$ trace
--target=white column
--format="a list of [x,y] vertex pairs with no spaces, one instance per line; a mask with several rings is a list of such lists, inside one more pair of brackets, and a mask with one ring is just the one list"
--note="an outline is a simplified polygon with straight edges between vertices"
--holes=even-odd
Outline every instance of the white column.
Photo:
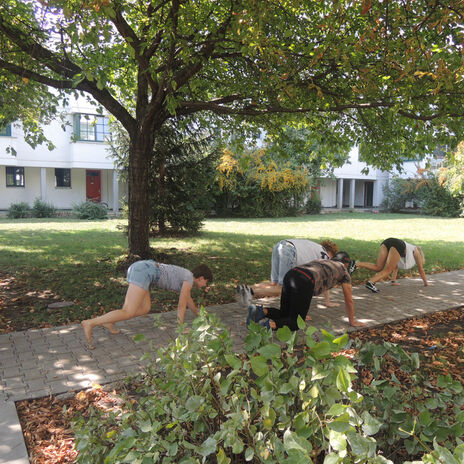
[[355,179],[351,179],[350,182],[350,195],[349,204],[349,208],[352,209],[354,208],[355,200]]
[[337,205],[337,209],[342,209],[343,207],[343,179],[341,178],[339,179],[338,180],[338,192]]
[[40,191],[41,199],[42,201],[46,201],[46,168],[42,167],[40,169]]
[[112,208],[113,212],[118,213],[119,211],[119,190],[118,175],[116,170],[113,170],[113,201]]

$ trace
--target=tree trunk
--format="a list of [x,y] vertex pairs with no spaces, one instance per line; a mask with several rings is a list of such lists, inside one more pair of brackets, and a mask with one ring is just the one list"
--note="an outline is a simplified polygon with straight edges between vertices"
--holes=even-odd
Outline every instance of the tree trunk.
[[166,177],[165,161],[164,156],[160,163],[159,174],[158,197],[159,205],[162,207],[159,209],[158,220],[158,229],[161,234],[166,234],[166,223],[165,214],[163,208],[166,203],[165,196],[165,175]]
[[152,257],[149,244],[149,178],[150,162],[153,152],[153,132],[145,136],[141,135],[137,135],[131,139],[129,165],[129,218],[128,235],[129,253],[137,255],[144,259]]

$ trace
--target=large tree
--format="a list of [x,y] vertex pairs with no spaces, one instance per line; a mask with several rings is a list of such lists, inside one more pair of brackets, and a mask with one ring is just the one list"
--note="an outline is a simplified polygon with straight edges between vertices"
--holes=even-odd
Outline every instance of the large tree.
[[63,90],[77,90],[87,93],[120,121],[130,136],[129,189],[129,246],[131,252],[144,256],[149,254],[148,226],[148,174],[156,134],[167,119],[207,111],[222,115],[261,116],[278,114],[295,115],[329,143],[344,139],[360,144],[363,156],[375,165],[386,168],[399,161],[406,150],[418,153],[430,150],[437,142],[453,147],[456,133],[462,133],[464,108],[463,47],[464,6],[461,0],[330,0],[2,0],[0,7],[0,78],[4,81],[20,82],[22,95],[33,95],[33,82]]

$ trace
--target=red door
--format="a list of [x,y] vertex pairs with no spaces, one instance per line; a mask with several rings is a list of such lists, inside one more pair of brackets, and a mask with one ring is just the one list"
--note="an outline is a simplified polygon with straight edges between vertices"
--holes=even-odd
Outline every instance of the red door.
[[101,171],[91,170],[86,170],[86,196],[87,200],[98,202],[102,201],[101,200]]

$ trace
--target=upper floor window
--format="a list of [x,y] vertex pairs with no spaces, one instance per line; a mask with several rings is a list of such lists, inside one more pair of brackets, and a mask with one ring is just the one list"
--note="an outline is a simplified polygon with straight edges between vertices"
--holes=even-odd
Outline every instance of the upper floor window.
[[89,114],[76,113],[74,116],[74,133],[78,140],[85,141],[103,142],[109,140],[111,136],[109,126],[109,120],[107,117]]
[[66,187],[70,188],[71,186],[71,169],[63,168],[55,168],[55,187]]
[[25,182],[24,167],[6,166],[6,187],[25,187]]
[[11,124],[8,124],[4,126],[0,126],[0,136],[11,136]]

